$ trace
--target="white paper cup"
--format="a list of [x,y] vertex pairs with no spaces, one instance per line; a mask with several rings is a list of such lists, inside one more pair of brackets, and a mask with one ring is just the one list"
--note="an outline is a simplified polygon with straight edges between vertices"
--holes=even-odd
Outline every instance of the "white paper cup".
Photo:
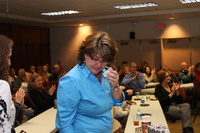
[[151,125],[151,121],[149,120],[143,120],[141,121],[142,129],[142,133],[147,133],[148,131],[147,132],[148,128],[148,125]]

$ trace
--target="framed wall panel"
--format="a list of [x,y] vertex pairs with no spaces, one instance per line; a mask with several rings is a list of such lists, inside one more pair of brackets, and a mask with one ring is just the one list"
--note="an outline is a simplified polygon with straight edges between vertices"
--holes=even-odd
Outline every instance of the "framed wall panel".
[[156,39],[152,39],[150,40],[142,40],[141,43],[141,64],[143,61],[147,61],[149,64],[149,66],[153,68],[154,66],[158,71],[161,67],[161,61],[160,40]]
[[165,39],[163,40],[164,44],[164,55],[163,53],[164,58],[163,65],[165,65],[171,69],[172,70],[178,70],[176,71],[180,70],[180,64],[182,61],[186,61],[188,64],[189,66],[190,60],[190,39],[188,38],[184,38],[180,39]]
[[194,37],[196,38],[191,38],[191,64],[194,65],[199,62],[200,62],[200,37]]

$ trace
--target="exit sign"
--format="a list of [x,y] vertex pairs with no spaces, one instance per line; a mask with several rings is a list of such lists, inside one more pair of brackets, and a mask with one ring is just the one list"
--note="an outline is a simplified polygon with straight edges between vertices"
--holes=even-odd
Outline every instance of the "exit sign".
[[160,30],[164,30],[165,29],[165,25],[163,24],[157,24],[157,29]]

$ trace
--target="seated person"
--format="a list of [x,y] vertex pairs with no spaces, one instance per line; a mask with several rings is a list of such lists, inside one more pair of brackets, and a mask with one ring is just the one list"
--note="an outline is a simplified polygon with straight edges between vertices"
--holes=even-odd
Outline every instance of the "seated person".
[[124,92],[126,99],[126,100],[130,100],[130,99],[133,94],[133,90],[131,89],[127,89],[125,85],[122,83],[123,79],[126,74],[130,74],[130,68],[129,64],[125,64],[123,65],[121,71],[122,69],[122,72],[119,76],[119,81],[120,89]]
[[48,65],[43,65],[43,68],[42,68],[44,72],[44,73],[48,78],[52,75],[48,72]]
[[169,85],[171,78],[168,72],[163,70],[160,70],[157,75],[157,78],[160,84],[157,87],[156,85],[155,94],[156,98],[158,99],[161,105],[163,111],[166,117],[168,117],[172,120],[181,119],[182,123],[182,125],[183,133],[193,133],[193,128],[191,120],[191,117],[190,104],[186,103],[183,103],[183,99],[181,95],[179,94],[179,90],[180,84],[178,83],[173,83],[172,86]]
[[[124,64],[128,64],[128,62],[127,61],[124,61],[122,62],[121,66],[119,66],[119,68],[118,68],[118,73],[120,75],[123,73],[123,66]],[[122,67],[122,68],[121,68]]]
[[43,82],[48,82],[49,80],[47,76],[45,74],[43,70],[43,67],[41,66],[37,66],[37,70],[36,68],[38,74],[42,77]]
[[144,71],[143,75],[145,79],[146,84],[147,83],[152,82],[156,82],[156,77],[157,79],[156,74],[156,69],[155,68],[151,69],[148,65],[146,68],[145,66],[145,73]]
[[23,122],[24,117],[23,110],[24,99],[25,93],[23,89],[22,88],[18,88],[20,89],[13,95],[13,99],[15,106],[16,110],[15,121],[15,125],[14,123],[15,127],[19,125]]
[[127,100],[131,100],[132,96],[134,93],[133,94],[133,89],[127,89],[127,87],[123,85],[120,85],[119,88],[121,88],[119,89],[123,91],[125,95],[125,99]]
[[[17,78],[16,72],[14,68],[11,68],[9,71],[9,75],[8,82],[11,87],[11,92],[12,90],[12,89],[14,86],[14,82]],[[12,93],[13,95],[13,92]]]
[[35,104],[37,108],[37,112],[36,113],[35,111],[36,115],[41,113],[54,106],[54,97],[53,95],[56,89],[56,85],[52,85],[52,87],[50,89],[46,88],[43,87],[43,81],[40,75],[38,74],[34,74],[36,75],[33,75],[29,82],[28,88],[29,92],[29,94],[31,98]]
[[27,120],[28,120],[34,117],[34,111],[31,107],[29,102],[27,98],[29,94],[28,93],[28,83],[32,75],[33,74],[29,72],[25,72],[22,76],[22,81],[20,89],[21,88],[24,90],[25,94],[24,104],[23,109],[24,115],[26,116]]
[[29,68],[29,72],[33,75],[37,74],[35,68],[35,66],[34,65],[30,65]]
[[22,78],[22,82],[20,88],[23,88],[27,96],[28,90],[27,86],[28,88],[28,83],[31,77],[32,77],[32,73],[28,72],[25,72],[22,76],[21,80]]
[[130,68],[129,64],[125,64],[123,65],[121,70],[122,70],[121,74],[119,74],[119,84],[121,84],[123,79],[126,74],[130,74]]
[[60,72],[60,66],[58,64],[54,64],[56,65],[53,65],[53,71],[51,75],[49,77],[49,81],[58,81],[59,80]]
[[181,81],[184,83],[188,83],[192,82],[195,78],[194,70],[194,66],[192,66],[188,68],[187,63],[185,62],[181,62],[180,67],[181,69],[178,75],[178,77],[181,83]]
[[195,81],[200,81],[200,63],[197,63],[194,68],[195,77]]
[[[136,92],[141,92],[141,89],[145,88],[145,80],[143,74],[141,72],[137,71],[137,64],[134,62],[133,61],[130,65],[130,74],[126,74],[124,78],[123,79],[122,84],[126,86],[127,89],[132,89],[134,94]],[[133,96],[129,96],[128,100],[131,100],[131,97]]]
[[126,100],[126,102],[125,100],[121,106],[113,106],[113,114],[114,118],[118,120],[119,121],[121,125],[125,126],[127,121],[128,116],[130,108],[130,105],[134,102],[130,101]]
[[169,73],[169,74],[171,78],[171,80],[169,84],[170,85],[172,86],[173,83],[179,83],[179,80],[176,74],[172,72],[170,68],[164,68],[163,70]]
[[[25,74],[25,70],[23,69],[19,69],[18,72],[18,76],[14,81],[13,88],[18,89],[21,87],[22,80],[22,76]],[[14,91],[14,92],[15,93],[17,90]]]

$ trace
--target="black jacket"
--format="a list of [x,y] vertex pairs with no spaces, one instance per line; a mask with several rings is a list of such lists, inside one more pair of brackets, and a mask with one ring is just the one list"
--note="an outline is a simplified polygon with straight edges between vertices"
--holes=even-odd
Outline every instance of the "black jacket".
[[163,88],[162,85],[158,84],[160,85],[156,86],[155,93],[156,98],[158,99],[164,112],[167,112],[169,108],[169,107],[171,104],[173,102],[177,104],[179,104],[183,102],[183,99],[181,95],[176,96],[176,95],[175,93],[171,99],[168,95],[171,94]]

